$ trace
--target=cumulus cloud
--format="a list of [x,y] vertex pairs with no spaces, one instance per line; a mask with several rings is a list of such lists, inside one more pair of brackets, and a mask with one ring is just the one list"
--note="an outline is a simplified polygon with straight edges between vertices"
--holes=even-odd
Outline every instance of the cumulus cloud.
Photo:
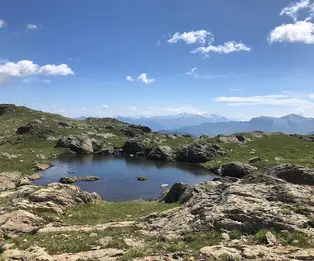
[[[17,62],[10,62],[0,63],[0,74],[1,82],[6,81],[13,77],[28,77],[34,75],[54,76],[58,76],[75,75],[71,68],[69,68],[67,64],[56,65],[52,65],[48,64],[43,66],[40,66],[32,61],[26,60],[22,60]],[[49,80],[41,80],[47,83]],[[25,80],[26,82],[31,80]]]
[[150,84],[154,82],[156,80],[154,79],[149,79],[147,75],[147,73],[143,73],[141,74],[136,78],[146,84]]
[[56,76],[60,75],[61,76],[74,75],[74,73],[70,67],[66,64],[54,65],[48,64],[39,68],[36,74],[48,76]]
[[127,76],[126,79],[126,80],[130,82],[134,81],[132,77],[131,76]]
[[102,104],[104,105],[102,105],[100,106],[104,108],[108,108],[110,107],[106,104]]
[[187,44],[204,44],[207,42],[212,42],[213,38],[213,34],[212,33],[205,30],[197,30],[199,31],[194,31],[186,32],[182,33],[182,34],[178,32],[173,35],[167,42],[170,43],[176,43],[180,41],[184,41]]
[[283,95],[279,94],[281,95],[268,95],[260,96],[238,97],[218,97],[214,99],[214,101],[219,102],[227,102],[227,105],[232,106],[241,106],[262,105],[267,105],[288,106],[305,106],[314,105],[311,101],[294,97],[287,95]]
[[0,19],[0,28],[2,28],[6,26],[6,22],[2,19]]
[[38,26],[34,24],[26,24],[26,28],[29,30],[34,30],[38,29]]
[[200,53],[206,56],[211,52],[217,53],[220,54],[228,54],[234,52],[238,52],[243,51],[250,52],[251,50],[252,49],[241,42],[230,41],[228,42],[227,42],[223,45],[213,46],[215,45],[210,45],[206,47],[199,47],[191,51],[191,53]]
[[308,44],[314,44],[314,24],[310,22],[306,21],[299,21],[293,24],[284,24],[280,26],[277,27],[271,31],[268,37],[269,42],[272,43],[276,42],[283,43],[292,43],[296,42]]

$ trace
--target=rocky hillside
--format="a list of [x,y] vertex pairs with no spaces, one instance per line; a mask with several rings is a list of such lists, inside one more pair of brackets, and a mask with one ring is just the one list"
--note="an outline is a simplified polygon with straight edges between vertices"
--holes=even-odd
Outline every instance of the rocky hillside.
[[[196,138],[155,133],[148,127],[124,123],[114,119],[99,119],[89,118],[80,121],[12,105],[0,105],[0,260],[47,261],[71,260],[80,261],[129,261],[170,261],[174,260],[227,261],[254,260],[258,261],[305,260],[314,260],[314,161],[314,135],[289,135],[278,133],[271,134],[262,132],[238,133],[227,136],[221,135],[214,137],[203,136]],[[193,185],[177,183],[157,201],[150,202],[134,201],[117,203],[103,202],[97,194],[83,191],[74,185],[53,183],[43,187],[33,185],[31,181],[39,177],[33,172],[49,167],[49,159],[63,153],[80,154],[113,154],[130,155],[164,161],[181,161],[204,165],[219,175],[214,181]]]

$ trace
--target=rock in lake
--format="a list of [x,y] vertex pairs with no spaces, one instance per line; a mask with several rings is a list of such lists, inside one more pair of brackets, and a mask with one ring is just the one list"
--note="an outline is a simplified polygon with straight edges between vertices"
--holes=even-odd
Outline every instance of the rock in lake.
[[68,148],[80,154],[90,154],[94,152],[93,147],[92,141],[89,137],[85,136],[75,136],[69,135],[71,136],[63,136],[58,142],[56,146],[57,147]]
[[146,181],[147,179],[147,177],[145,176],[140,176],[136,179],[139,181]]
[[278,166],[277,166],[270,170],[268,172],[269,175],[272,175],[291,183],[305,185],[314,185],[314,169],[292,164],[282,164]]
[[60,178],[59,182],[65,184],[70,184],[81,181],[94,181],[99,180],[99,177],[97,176],[65,176]]
[[247,175],[252,174],[257,168],[254,167],[248,164],[237,162],[232,162],[234,163],[229,163],[222,166],[221,169],[221,174],[222,176],[226,176],[238,178],[242,178]]

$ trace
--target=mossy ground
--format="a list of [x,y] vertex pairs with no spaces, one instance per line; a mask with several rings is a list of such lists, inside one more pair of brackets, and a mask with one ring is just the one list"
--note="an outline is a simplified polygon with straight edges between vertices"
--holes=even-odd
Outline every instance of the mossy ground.
[[261,171],[282,163],[292,163],[312,167],[314,167],[314,142],[303,141],[298,138],[284,134],[270,134],[259,138],[257,137],[252,137],[248,134],[244,135],[250,139],[246,144],[232,143],[224,143],[218,144],[222,147],[231,150],[227,155],[219,157],[203,164],[206,167],[210,167],[219,166],[223,164],[236,161],[248,163],[250,158],[259,157],[263,160],[252,164],[259,168]]

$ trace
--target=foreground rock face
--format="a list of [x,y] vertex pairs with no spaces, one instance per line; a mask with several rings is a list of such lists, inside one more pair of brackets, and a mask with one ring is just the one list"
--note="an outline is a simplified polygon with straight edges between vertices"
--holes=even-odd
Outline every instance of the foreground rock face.
[[305,167],[292,164],[283,164],[271,169],[268,173],[269,175],[273,175],[277,177],[292,183],[297,184],[310,185],[314,185],[314,169],[307,168]]
[[[255,183],[254,178],[250,179],[245,179],[235,183],[223,183],[219,181],[206,182],[199,185],[190,185],[176,184],[163,199],[166,203],[175,201],[184,203],[180,209],[171,210],[166,213],[156,214],[148,216],[142,220],[141,228],[146,231],[150,231],[150,233],[173,234],[179,235],[186,233],[221,229],[230,230],[237,229],[245,233],[253,234],[256,230],[269,229],[295,231],[300,231],[309,235],[314,235],[314,231],[311,216],[313,215],[314,195],[314,188],[309,186],[301,186],[284,182],[278,182],[269,176],[266,183],[262,182]],[[302,205],[302,211],[297,211]],[[291,211],[282,211],[287,208]]]
[[71,261],[84,260],[115,261],[119,259],[123,255],[124,251],[123,250],[115,249],[107,248],[109,249],[103,249],[95,251],[91,251],[76,253],[68,253],[57,255],[49,255],[43,248],[37,247],[31,247],[23,251],[23,250],[12,249],[5,251],[2,256],[3,260],[11,261],[15,260],[32,261],[59,261],[66,260]]
[[92,140],[86,136],[75,136],[69,135],[71,136],[65,136],[60,139],[57,144],[56,147],[68,148],[80,154],[90,154],[94,152],[93,147]]
[[9,190],[7,189],[12,189],[19,185],[22,177],[21,173],[17,172],[2,172],[4,173],[0,173],[0,191]]

